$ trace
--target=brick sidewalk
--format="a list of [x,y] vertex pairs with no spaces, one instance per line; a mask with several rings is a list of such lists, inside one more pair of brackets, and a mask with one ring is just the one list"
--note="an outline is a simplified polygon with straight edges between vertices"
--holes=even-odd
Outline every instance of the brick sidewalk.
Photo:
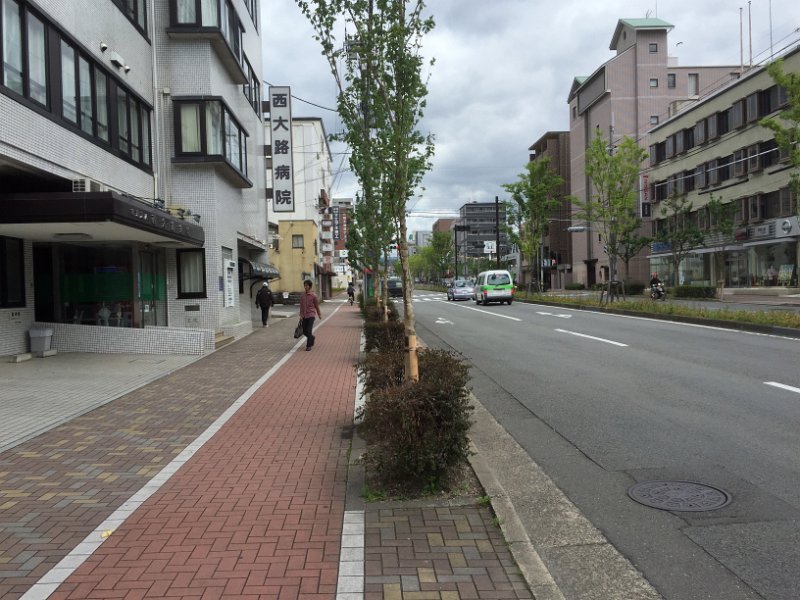
[[94,540],[91,555],[64,581],[45,586],[56,564],[97,534],[97,529],[190,444],[293,347],[293,319],[282,320],[199,361],[0,455],[0,597],[14,600],[30,590],[29,597],[74,598],[283,598],[335,599],[345,503],[363,506],[366,517],[366,548],[360,550],[365,594],[339,594],[339,598],[391,599],[532,598],[511,559],[491,511],[469,499],[460,505],[443,506],[420,501],[393,505],[361,503],[354,482],[346,489],[361,320],[356,309],[344,306],[320,327],[314,351],[293,353],[226,423],[156,491],[140,505],[134,501],[128,519],[108,531],[106,541]]

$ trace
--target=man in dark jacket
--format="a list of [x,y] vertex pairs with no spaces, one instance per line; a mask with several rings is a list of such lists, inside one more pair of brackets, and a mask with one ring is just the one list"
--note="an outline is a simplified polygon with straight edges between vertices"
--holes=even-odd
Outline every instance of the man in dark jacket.
[[268,316],[270,307],[273,305],[273,298],[267,282],[264,282],[256,297],[255,302],[256,306],[261,309],[262,321],[262,327],[267,327]]

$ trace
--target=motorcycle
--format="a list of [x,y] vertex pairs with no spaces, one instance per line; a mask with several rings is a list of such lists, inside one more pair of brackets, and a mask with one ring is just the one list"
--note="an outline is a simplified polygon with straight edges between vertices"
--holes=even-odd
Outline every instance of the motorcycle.
[[660,283],[651,285],[650,296],[651,300],[659,300],[666,301],[666,291],[662,283]]

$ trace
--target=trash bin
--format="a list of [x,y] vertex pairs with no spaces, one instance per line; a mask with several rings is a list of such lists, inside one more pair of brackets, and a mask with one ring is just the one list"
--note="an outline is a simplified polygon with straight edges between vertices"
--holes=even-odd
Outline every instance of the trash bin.
[[32,328],[29,332],[31,344],[31,352],[42,352],[50,350],[53,332],[53,328]]

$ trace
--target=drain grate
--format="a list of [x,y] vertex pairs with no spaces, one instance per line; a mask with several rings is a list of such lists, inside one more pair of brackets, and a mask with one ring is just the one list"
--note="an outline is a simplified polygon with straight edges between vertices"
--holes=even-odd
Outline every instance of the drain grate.
[[649,481],[637,483],[629,488],[628,495],[635,501],[641,504],[662,510],[675,511],[690,511],[695,512],[715,510],[725,506],[731,502],[732,498],[730,494],[721,489],[697,482],[660,480],[661,481]]

